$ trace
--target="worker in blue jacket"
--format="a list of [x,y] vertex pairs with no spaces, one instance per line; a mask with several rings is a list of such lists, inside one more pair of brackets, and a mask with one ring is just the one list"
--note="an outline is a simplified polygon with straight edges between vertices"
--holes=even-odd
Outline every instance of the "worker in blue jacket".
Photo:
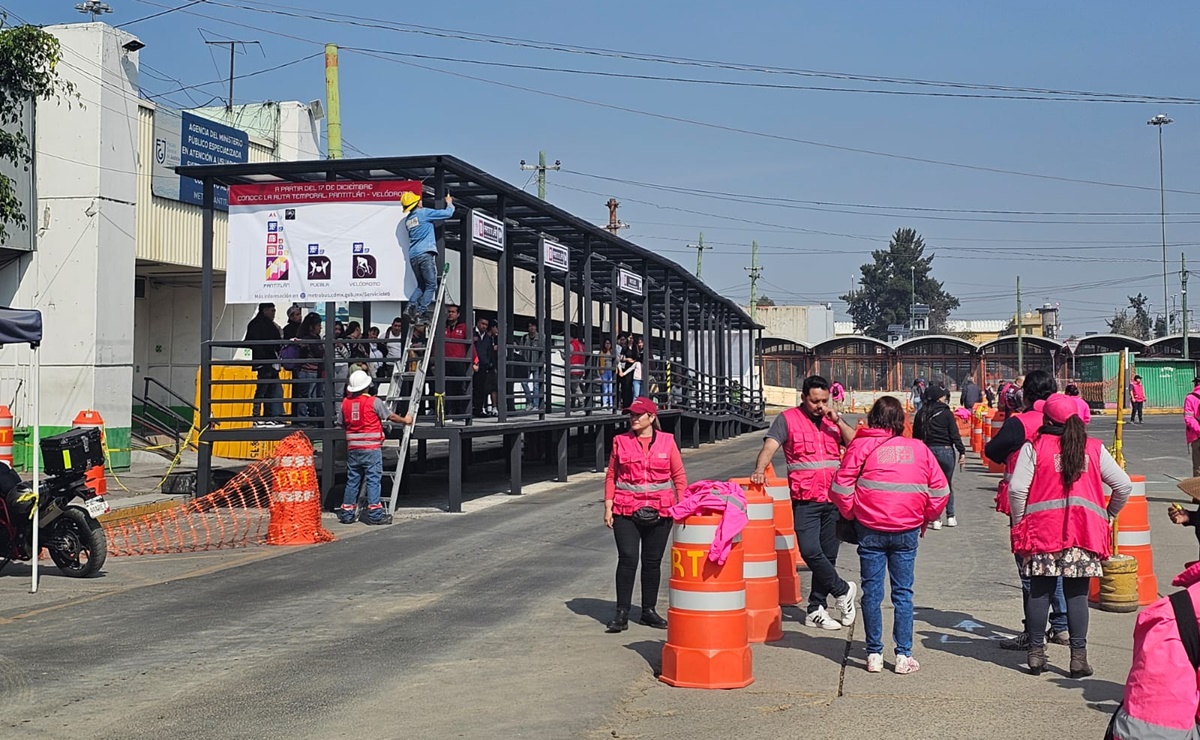
[[442,209],[421,208],[422,196],[408,191],[401,194],[400,201],[405,213],[404,221],[409,237],[409,261],[417,281],[417,288],[410,297],[407,312],[410,319],[419,323],[429,324],[432,318],[431,305],[436,294],[437,278],[437,247],[434,224],[450,218],[454,212],[453,198],[448,194],[445,198],[446,207]]

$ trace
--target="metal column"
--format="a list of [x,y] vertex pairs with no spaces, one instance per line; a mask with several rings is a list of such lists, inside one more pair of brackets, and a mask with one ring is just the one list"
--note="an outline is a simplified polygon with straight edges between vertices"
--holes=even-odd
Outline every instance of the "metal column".
[[[497,383],[499,402],[497,406],[498,421],[502,423],[507,421],[513,389],[510,387],[508,363],[509,351],[513,328],[511,321],[513,309],[513,279],[512,250],[508,243],[506,226],[504,250],[497,261],[497,320],[499,332],[497,366]],[[497,200],[497,218],[503,223],[505,219],[505,203],[502,195]],[[515,443],[519,445],[524,435],[520,435]],[[464,231],[471,231],[469,223]]]
[[[549,298],[546,281],[545,249],[545,236],[540,236],[538,240],[537,269],[535,292],[535,302],[534,315],[542,335],[543,344],[542,351],[542,370],[543,376],[540,382],[541,396],[541,404],[539,410],[539,419],[544,419],[549,406],[550,386],[550,322],[548,318],[549,313],[547,309]],[[536,387],[539,383],[532,384]]]
[[213,309],[212,302],[213,291],[214,203],[214,184],[211,178],[205,178],[203,182],[202,231],[202,264],[200,337],[201,347],[200,357],[199,420],[196,497],[209,493],[211,478],[212,446],[203,438],[212,421],[211,405]]
[[[584,235],[583,302],[582,320],[584,327],[584,343],[589,359],[594,347],[593,325],[592,258],[592,244],[590,235]],[[585,403],[585,415],[590,416],[599,399],[599,395],[591,393],[597,387],[603,388],[599,380],[599,368],[587,367],[585,371],[585,386],[589,389]],[[595,369],[596,381],[587,380]],[[597,429],[598,435],[601,430]]]

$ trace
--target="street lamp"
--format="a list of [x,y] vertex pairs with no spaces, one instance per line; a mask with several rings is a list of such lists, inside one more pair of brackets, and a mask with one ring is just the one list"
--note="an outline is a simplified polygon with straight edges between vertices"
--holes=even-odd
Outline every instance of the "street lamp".
[[[1174,121],[1164,114],[1158,114],[1146,123],[1155,126],[1158,132],[1160,175],[1160,204],[1162,239],[1162,259],[1164,298],[1164,309],[1168,304],[1167,252],[1166,247],[1165,204],[1164,170],[1163,165],[1163,142],[1162,135],[1163,127]],[[1167,333],[1171,334],[1171,317],[1167,315]]]

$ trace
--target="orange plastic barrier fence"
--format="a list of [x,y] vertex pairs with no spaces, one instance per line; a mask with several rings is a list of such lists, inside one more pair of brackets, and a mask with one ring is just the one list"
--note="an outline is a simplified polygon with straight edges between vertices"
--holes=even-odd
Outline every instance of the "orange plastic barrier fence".
[[743,531],[744,563],[743,574],[745,582],[749,643],[759,643],[783,639],[782,612],[779,603],[779,584],[777,574],[778,565],[775,547],[774,503],[762,486],[754,484],[747,478],[730,480],[746,490],[746,498],[748,522]]
[[790,487],[786,479],[768,477],[765,486],[766,492],[773,502],[775,547],[777,566],[777,576],[779,588],[779,605],[784,606],[796,605],[801,599],[801,583],[797,567],[804,564],[799,554],[795,531]]
[[736,537],[725,563],[720,565],[708,559],[709,548],[722,517],[718,515],[697,515],[676,524],[673,533],[667,641],[663,648],[661,681],[675,687],[710,689],[742,688],[753,683],[752,654],[748,640],[743,548],[740,534]]
[[[1158,599],[1157,579],[1154,570],[1145,477],[1140,475],[1130,475],[1133,489],[1126,505],[1117,516],[1117,545],[1119,554],[1133,556],[1137,560],[1138,606],[1146,606]],[[1099,579],[1092,579],[1089,591],[1089,602],[1099,603]],[[1105,497],[1106,505],[1110,497],[1107,493]]]
[[192,552],[243,547],[262,544],[306,544],[332,541],[335,537],[321,525],[321,504],[315,469],[312,463],[313,445],[303,433],[297,432],[282,440],[271,457],[250,464],[220,489],[176,507],[137,518],[105,524],[109,555],[139,555]]

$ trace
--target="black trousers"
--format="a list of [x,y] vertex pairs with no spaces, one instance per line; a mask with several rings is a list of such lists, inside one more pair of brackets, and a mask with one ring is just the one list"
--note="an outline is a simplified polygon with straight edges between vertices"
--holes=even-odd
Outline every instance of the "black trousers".
[[841,597],[849,591],[849,584],[837,575],[836,564],[840,542],[836,537],[837,508],[831,503],[793,500],[794,525],[801,555],[811,574],[810,595],[807,611],[811,613],[827,605],[828,596]]
[[1143,414],[1144,402],[1132,401],[1132,410],[1130,420],[1132,422],[1136,422],[1141,423],[1143,420]]
[[637,570],[640,548],[642,598],[641,605],[643,609],[652,609],[656,607],[661,575],[661,563],[672,529],[672,519],[661,517],[656,525],[641,525],[634,523],[631,517],[616,515],[613,522],[613,530],[618,552],[618,562],[616,574],[617,609],[627,609],[631,607],[634,582]]

